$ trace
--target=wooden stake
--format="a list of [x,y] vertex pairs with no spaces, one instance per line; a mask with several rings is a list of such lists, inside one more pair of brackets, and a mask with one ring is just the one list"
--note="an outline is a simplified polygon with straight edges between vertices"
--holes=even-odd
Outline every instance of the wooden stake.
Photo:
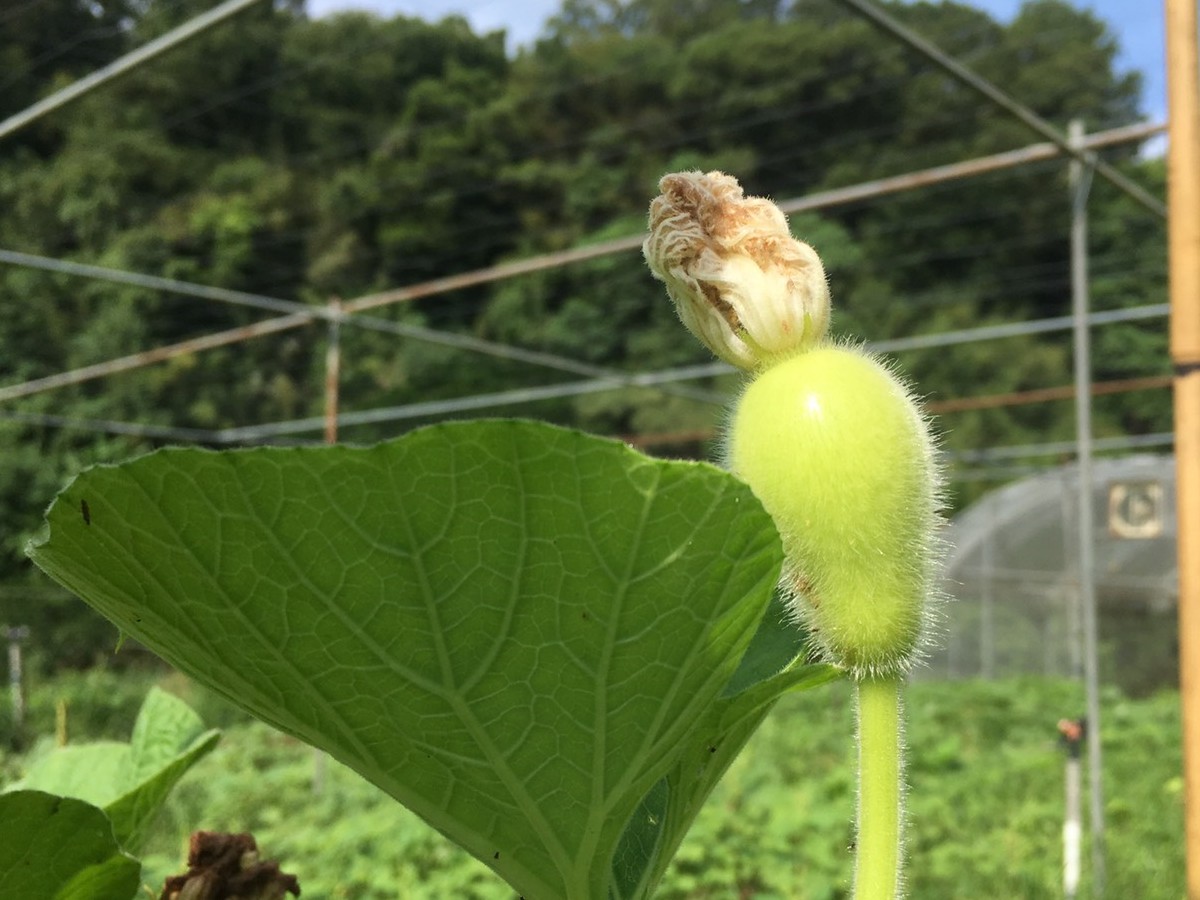
[[325,374],[325,418],[324,437],[327,444],[336,443],[338,436],[339,393],[341,353],[340,348],[340,321],[337,316],[341,311],[341,301],[335,297],[328,302],[332,315],[329,320],[329,338],[327,346]]
[[1165,0],[1165,18],[1169,111],[1168,197],[1169,201],[1170,345],[1175,377],[1174,396],[1178,542],[1180,667],[1186,819],[1187,898],[1200,900],[1200,96],[1196,0]]

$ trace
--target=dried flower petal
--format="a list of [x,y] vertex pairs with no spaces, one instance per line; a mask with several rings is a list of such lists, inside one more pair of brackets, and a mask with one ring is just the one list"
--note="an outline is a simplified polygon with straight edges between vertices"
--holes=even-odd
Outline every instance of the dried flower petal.
[[812,347],[826,334],[829,318],[829,295],[821,260],[810,246],[792,237],[780,208],[764,198],[746,197],[736,179],[718,172],[669,174],[660,180],[660,195],[650,205],[650,234],[642,249],[653,275],[664,282],[684,325],[719,357],[740,368],[755,369],[773,359]]
[[283,900],[288,892],[299,898],[301,892],[297,877],[282,872],[275,861],[260,861],[256,842],[252,835],[196,831],[190,838],[187,873],[166,878],[159,900]]

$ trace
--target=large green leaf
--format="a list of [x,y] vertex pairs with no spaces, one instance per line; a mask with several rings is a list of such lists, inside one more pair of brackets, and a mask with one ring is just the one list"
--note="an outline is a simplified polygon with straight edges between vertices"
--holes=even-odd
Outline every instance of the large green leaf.
[[101,810],[80,800],[34,791],[17,791],[0,796],[0,897],[35,900],[131,900],[139,889],[140,864],[120,851],[108,819]]
[[[532,422],[491,421],[433,426],[377,447],[275,448],[215,453],[198,450],[164,450],[121,466],[92,468],[66,487],[48,512],[49,530],[29,550],[39,566],[174,664],[263,719],[333,753],[482,859],[530,900],[608,897],[615,849],[643,799],[731,712],[724,694],[771,597],[782,557],[774,527],[746,486],[707,464],[654,461],[620,444]],[[736,707],[740,716],[770,704],[766,693]],[[712,785],[691,783],[674,804],[704,793]],[[632,868],[643,869],[659,856],[647,849]]]
[[82,800],[102,808],[111,820],[113,831],[120,845],[130,851],[138,851],[157,812],[168,793],[185,772],[218,743],[219,731],[205,731],[198,715],[179,698],[153,687],[141,707],[130,744],[107,741],[57,748],[34,762],[16,789],[34,789]]

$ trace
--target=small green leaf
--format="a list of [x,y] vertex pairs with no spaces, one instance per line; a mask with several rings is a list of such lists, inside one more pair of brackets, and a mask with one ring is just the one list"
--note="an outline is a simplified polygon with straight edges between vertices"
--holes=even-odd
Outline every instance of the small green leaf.
[[130,851],[138,851],[166,795],[188,769],[216,745],[220,732],[204,730],[198,715],[180,699],[153,687],[141,707],[130,744],[107,741],[57,748],[34,762],[16,788],[40,790],[81,800],[102,808],[110,818],[119,845]]
[[56,748],[30,762],[24,778],[8,790],[37,790],[81,800],[102,808],[119,796],[128,767],[129,745],[114,741],[99,741],[91,743]]
[[17,791],[0,796],[0,897],[57,900],[131,900],[139,889],[140,863],[120,852],[108,819],[101,810],[82,801],[36,791]]
[[218,730],[204,730],[200,717],[182,700],[164,691],[152,687],[139,712],[129,747],[128,766],[123,793],[104,807],[113,822],[114,832],[123,847],[133,851],[140,850],[157,813],[171,790],[187,771],[216,746],[220,738]]
[[[327,750],[372,780],[480,858],[530,899],[607,897],[613,856],[626,824],[649,792],[695,744],[758,626],[778,577],[781,553],[774,526],[745,485],[709,465],[652,460],[617,443],[533,422],[489,421],[433,426],[380,446],[159,452],[121,466],[91,468],[66,488],[48,512],[49,533],[29,548],[35,563],[167,660],[266,721]],[[90,525],[79,519],[80,501],[89,503]]]

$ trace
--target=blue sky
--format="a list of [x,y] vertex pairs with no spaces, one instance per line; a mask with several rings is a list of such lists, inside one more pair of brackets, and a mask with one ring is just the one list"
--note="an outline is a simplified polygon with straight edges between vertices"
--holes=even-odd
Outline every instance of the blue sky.
[[[453,12],[464,15],[477,31],[507,30],[511,46],[529,42],[537,35],[546,19],[559,8],[559,0],[308,0],[310,15],[318,16],[344,9],[367,9],[384,16],[402,14],[436,20]],[[1163,3],[1159,0],[1076,0],[1075,5],[1090,9],[1107,22],[1122,48],[1119,65],[1123,70],[1137,69],[1143,72],[1144,110],[1154,120],[1164,120],[1166,115],[1164,64]],[[1010,19],[1020,7],[1021,0],[974,0],[973,5],[986,10],[1002,21]]]

